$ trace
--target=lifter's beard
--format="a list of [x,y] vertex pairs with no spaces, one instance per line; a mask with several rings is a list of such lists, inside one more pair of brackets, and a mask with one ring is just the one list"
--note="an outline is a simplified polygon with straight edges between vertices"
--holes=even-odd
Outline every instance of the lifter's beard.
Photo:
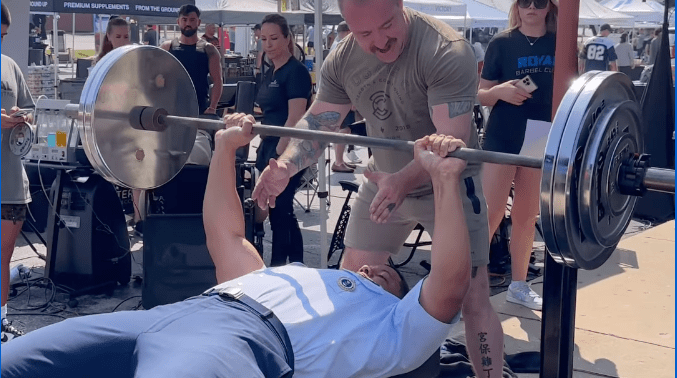
[[191,37],[196,34],[197,30],[198,29],[188,28],[185,28],[181,29],[181,34],[185,36],[186,37]]

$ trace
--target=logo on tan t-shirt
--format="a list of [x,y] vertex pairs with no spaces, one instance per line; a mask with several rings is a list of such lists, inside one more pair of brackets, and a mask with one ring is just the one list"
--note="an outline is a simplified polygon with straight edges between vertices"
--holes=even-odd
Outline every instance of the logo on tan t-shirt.
[[377,91],[369,97],[372,102],[372,107],[374,116],[383,121],[389,118],[393,114],[387,107],[387,101],[391,98],[383,91]]

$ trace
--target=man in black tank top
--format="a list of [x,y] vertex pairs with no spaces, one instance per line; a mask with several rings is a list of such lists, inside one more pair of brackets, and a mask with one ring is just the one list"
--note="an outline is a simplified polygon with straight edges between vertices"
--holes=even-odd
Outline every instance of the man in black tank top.
[[[164,42],[161,47],[168,51],[178,59],[187,71],[193,82],[198,100],[200,114],[215,114],[217,105],[222,92],[222,72],[220,54],[214,46],[198,36],[197,31],[200,24],[200,11],[195,5],[184,5],[179,9],[177,23],[180,27],[181,35],[178,39]],[[209,90],[210,82],[207,75],[211,76],[211,82],[216,84]]]

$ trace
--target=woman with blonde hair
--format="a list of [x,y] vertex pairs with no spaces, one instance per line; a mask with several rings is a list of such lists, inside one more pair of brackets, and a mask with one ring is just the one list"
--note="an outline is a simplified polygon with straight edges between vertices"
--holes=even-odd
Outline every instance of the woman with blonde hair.
[[[479,86],[478,97],[482,105],[493,107],[487,123],[483,148],[492,151],[519,154],[523,146],[528,120],[551,122],[556,23],[558,5],[555,0],[514,0],[509,15],[509,29],[495,36],[488,45]],[[510,251],[512,262],[512,281],[507,292],[507,300],[539,311],[542,307],[542,298],[530,288],[526,281],[539,207],[541,170],[485,163],[482,174],[482,181],[488,209],[490,238],[494,234],[505,214],[507,200],[513,183],[515,188],[513,203],[511,212],[512,228]]]

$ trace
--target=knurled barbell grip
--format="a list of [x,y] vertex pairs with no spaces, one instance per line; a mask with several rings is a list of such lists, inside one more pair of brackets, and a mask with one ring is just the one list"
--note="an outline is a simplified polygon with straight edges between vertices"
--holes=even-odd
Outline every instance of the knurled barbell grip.
[[[287,137],[333,143],[350,144],[373,148],[413,152],[415,142],[380,138],[368,137],[330,132],[255,124],[253,128],[253,133],[265,136],[274,136]],[[469,161],[474,161],[534,168],[542,168],[542,160],[525,156],[466,148],[462,148],[447,155]],[[223,121],[174,116],[159,116],[160,122],[173,126],[194,127],[204,130],[215,131],[223,128]]]

